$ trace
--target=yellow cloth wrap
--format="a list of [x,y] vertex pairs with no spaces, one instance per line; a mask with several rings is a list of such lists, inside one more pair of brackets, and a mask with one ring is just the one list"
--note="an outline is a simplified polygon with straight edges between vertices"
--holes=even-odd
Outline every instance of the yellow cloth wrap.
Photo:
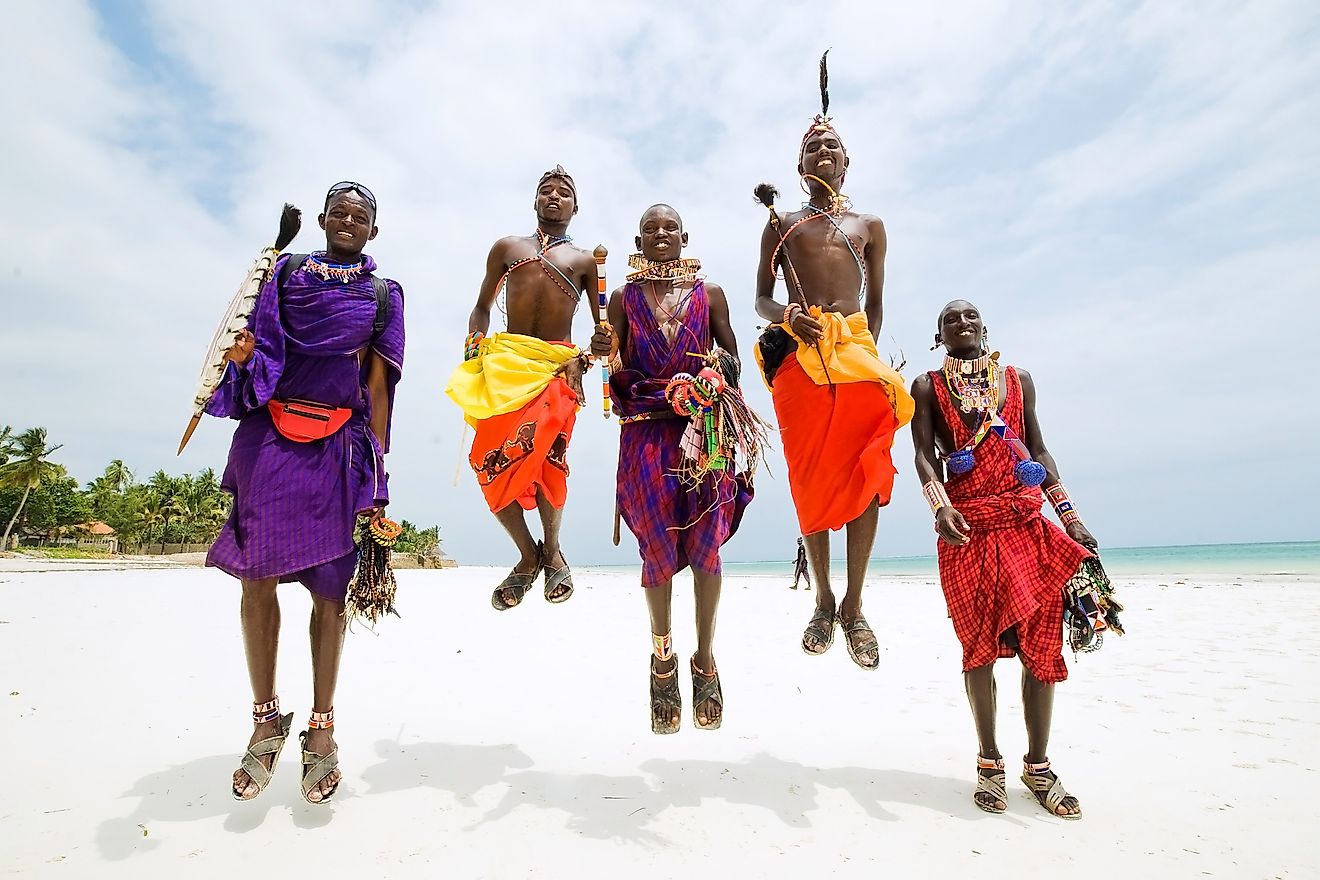
[[574,346],[553,343],[525,335],[502,332],[480,340],[478,356],[463,362],[451,374],[444,392],[463,410],[467,423],[474,426],[481,420],[520,409],[539,395],[550,383],[564,364],[580,355],[580,349]]
[[816,345],[809,344],[798,337],[788,325],[780,325],[798,342],[797,353],[798,364],[816,385],[877,381],[883,383],[900,427],[909,423],[914,415],[915,403],[906,388],[906,382],[900,373],[880,359],[865,312],[861,311],[845,316],[835,312],[824,312],[820,306],[813,305],[804,312],[821,324],[821,336]]

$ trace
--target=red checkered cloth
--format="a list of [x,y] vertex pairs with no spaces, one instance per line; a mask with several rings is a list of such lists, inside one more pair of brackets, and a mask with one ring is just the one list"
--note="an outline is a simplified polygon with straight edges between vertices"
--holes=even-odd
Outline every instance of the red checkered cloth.
[[[1062,682],[1068,675],[1062,652],[1063,588],[1085,558],[1093,555],[1040,513],[1044,498],[1039,487],[1023,487],[1013,475],[1014,460],[1005,441],[991,432],[975,450],[975,467],[965,474],[949,476],[946,486],[954,507],[967,519],[972,539],[961,547],[939,541],[938,554],[941,581],[953,627],[963,647],[964,672],[1018,654],[1032,675],[1045,682]],[[941,412],[954,435],[954,448],[962,448],[973,434],[953,402],[942,373],[930,372]],[[1005,369],[1006,395],[1001,417],[1020,436],[1024,435],[1021,385],[1012,367]]]

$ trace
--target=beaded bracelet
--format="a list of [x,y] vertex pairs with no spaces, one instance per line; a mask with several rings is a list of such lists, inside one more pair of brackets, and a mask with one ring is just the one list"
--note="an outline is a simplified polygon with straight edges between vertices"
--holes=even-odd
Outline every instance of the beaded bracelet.
[[472,331],[467,336],[464,343],[464,361],[471,360],[479,355],[480,343],[485,334],[480,331]]
[[938,513],[941,508],[951,506],[951,502],[943,483],[932,480],[923,485],[923,494],[931,509],[932,514]]
[[1065,527],[1073,523],[1081,523],[1081,518],[1062,483],[1057,481],[1053,486],[1046,490],[1046,494],[1061,522]]
[[793,302],[785,307],[781,323],[785,325],[790,325],[793,318],[797,314],[802,312],[803,308],[801,303]]

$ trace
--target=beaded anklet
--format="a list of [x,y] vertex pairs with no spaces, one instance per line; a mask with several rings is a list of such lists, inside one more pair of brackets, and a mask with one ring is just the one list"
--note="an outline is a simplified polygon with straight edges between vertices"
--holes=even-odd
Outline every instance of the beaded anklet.
[[270,700],[265,702],[253,702],[252,715],[254,724],[260,724],[275,721],[280,718],[279,699],[277,695]]
[[312,711],[309,718],[308,725],[309,730],[314,730],[327,729],[333,727],[334,723],[334,712],[333,708],[324,713],[320,712]]

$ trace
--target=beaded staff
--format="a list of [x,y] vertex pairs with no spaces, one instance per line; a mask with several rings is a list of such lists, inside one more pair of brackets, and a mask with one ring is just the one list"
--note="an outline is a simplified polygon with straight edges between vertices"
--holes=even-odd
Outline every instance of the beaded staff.
[[[612,330],[606,317],[607,309],[607,291],[605,264],[608,252],[602,243],[596,247],[593,253],[597,269],[598,305],[599,312],[597,319],[601,327],[612,335]],[[609,368],[607,360],[602,360],[601,366],[602,376],[602,415],[607,420],[610,415]]]

